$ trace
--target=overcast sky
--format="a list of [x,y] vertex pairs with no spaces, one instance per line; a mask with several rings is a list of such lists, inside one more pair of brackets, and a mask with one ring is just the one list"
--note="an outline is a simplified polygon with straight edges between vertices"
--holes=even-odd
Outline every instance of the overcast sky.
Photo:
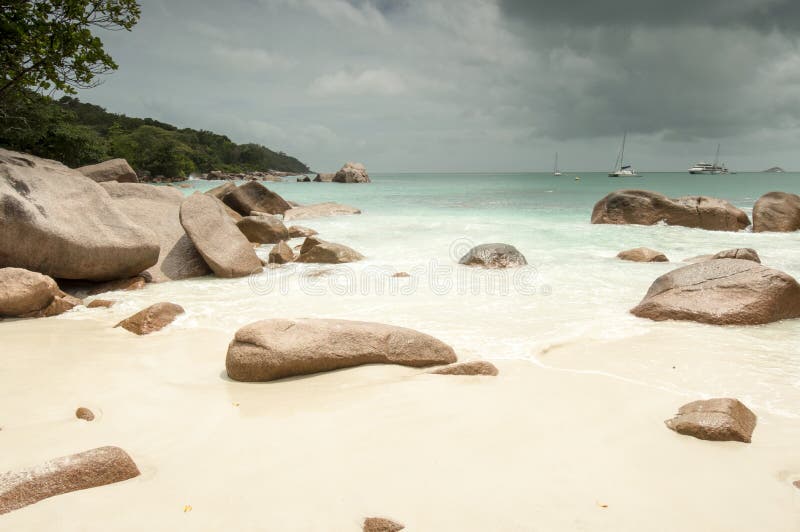
[[551,169],[555,150],[565,170],[606,170],[613,165],[624,130],[630,133],[625,159],[641,170],[683,170],[696,161],[713,159],[717,143],[722,143],[722,158],[733,170],[759,170],[774,165],[800,169],[800,0],[285,0],[141,0],[142,19],[132,32],[103,33],[101,37],[120,67],[100,87],[81,92],[80,98],[114,111],[222,133],[237,142],[257,142],[293,155],[320,171],[333,171],[349,160],[363,161],[371,171],[518,171]]

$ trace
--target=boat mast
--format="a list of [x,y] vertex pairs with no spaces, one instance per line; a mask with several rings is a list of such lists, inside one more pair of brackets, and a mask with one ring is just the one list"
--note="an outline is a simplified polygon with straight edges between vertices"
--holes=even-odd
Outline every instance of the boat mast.
[[714,163],[712,168],[712,172],[714,173],[718,173],[719,172],[718,167],[719,156],[720,148],[720,144],[718,144],[715,157]]
[[554,174],[558,173],[558,152],[556,152],[555,157],[554,170]]
[[618,170],[622,170],[621,169],[624,164],[624,152],[626,140],[627,132],[624,132],[622,146],[621,145],[620,157],[619,166]]

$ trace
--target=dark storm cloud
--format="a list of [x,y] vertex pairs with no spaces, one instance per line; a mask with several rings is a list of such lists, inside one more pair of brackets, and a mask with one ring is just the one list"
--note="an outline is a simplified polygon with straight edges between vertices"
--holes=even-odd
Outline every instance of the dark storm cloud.
[[800,3],[796,0],[571,0],[556,2],[548,0],[501,0],[501,7],[508,16],[538,25],[555,23],[571,27],[578,26],[585,27],[639,25],[667,27],[677,25],[739,26],[767,30],[776,29],[800,30]]

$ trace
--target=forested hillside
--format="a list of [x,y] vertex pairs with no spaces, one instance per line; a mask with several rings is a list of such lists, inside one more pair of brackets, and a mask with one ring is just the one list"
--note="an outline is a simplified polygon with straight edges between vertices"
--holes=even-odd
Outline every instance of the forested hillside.
[[27,98],[19,99],[13,107],[5,107],[0,115],[0,146],[61,161],[70,166],[80,166],[118,157],[127,159],[137,172],[169,177],[186,176],[193,172],[206,172],[213,170],[236,172],[276,170],[290,172],[306,172],[310,169],[297,159],[282,152],[276,152],[257,144],[236,144],[226,137],[209,131],[182,128],[148,118],[135,118],[109,112],[99,106],[81,102],[75,98],[66,96],[58,100],[30,93]]

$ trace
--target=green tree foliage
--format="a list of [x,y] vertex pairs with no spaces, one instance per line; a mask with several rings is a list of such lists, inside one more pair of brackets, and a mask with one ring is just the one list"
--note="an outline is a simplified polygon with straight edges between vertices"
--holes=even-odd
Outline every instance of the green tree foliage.
[[129,30],[139,21],[140,9],[135,0],[0,0],[0,98],[7,98],[25,90],[40,91],[58,90],[67,93],[74,93],[76,89],[97,85],[97,75],[116,69],[117,65],[104,49],[101,39],[92,33],[92,29]]
[[207,172],[213,170],[236,172],[273,170],[300,173],[309,171],[307,166],[295,158],[257,144],[237,145],[227,137],[206,130],[180,129],[172,125],[148,118],[143,119],[110,113],[101,107],[81,102],[75,98],[66,96],[57,101],[45,96],[30,93],[18,100],[8,116],[0,116],[0,145],[11,149],[58,160],[72,167],[90,164],[117,157],[125,158],[137,172],[170,177],[186,176],[193,172]]

